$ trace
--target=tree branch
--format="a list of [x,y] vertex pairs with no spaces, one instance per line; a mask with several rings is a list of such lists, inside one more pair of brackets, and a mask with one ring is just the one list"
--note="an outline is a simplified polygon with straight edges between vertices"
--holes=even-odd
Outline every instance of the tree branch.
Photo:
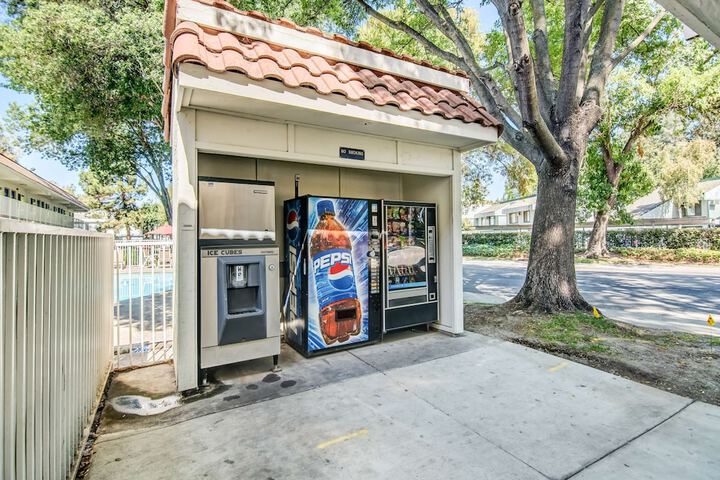
[[547,20],[544,0],[531,0],[534,27],[533,38],[536,55],[536,64],[539,81],[546,104],[551,105],[554,103],[555,93],[555,81],[551,65],[547,34]]
[[585,15],[589,8],[589,0],[565,0],[565,21],[562,66],[556,111],[556,121],[561,124],[565,123],[567,119],[578,106],[579,102],[577,92],[583,61],[585,46]]
[[[516,129],[522,122],[517,112],[512,107],[496,83],[489,74],[489,70],[484,70],[478,65],[471,48],[464,39],[461,33],[457,39],[461,44],[465,44],[462,49],[453,38],[447,36],[456,46],[460,52],[464,52],[466,56],[461,57],[443,50],[420,33],[402,21],[395,21],[375,9],[364,0],[356,0],[369,15],[388,26],[405,33],[422,45],[429,51],[453,64],[468,73],[475,92],[489,112],[505,123],[505,128],[512,128],[511,122],[515,123]],[[445,35],[449,34],[451,29],[459,30],[452,20],[446,22],[435,9],[431,9],[429,19]],[[422,5],[417,5],[422,9]]]
[[[625,0],[605,0],[605,6],[598,40],[593,51],[589,74],[581,104],[588,106],[595,106],[599,107],[601,98],[604,93],[607,80],[612,68],[612,55],[623,12]],[[588,118],[586,128],[591,130],[599,119],[599,111]]]
[[513,69],[516,77],[515,85],[518,93],[518,102],[524,125],[544,154],[549,163],[556,168],[562,167],[567,160],[567,156],[553,136],[541,114],[536,82],[527,33],[525,28],[521,4],[520,0],[493,0],[507,34],[510,44],[513,61]]
[[388,26],[404,33],[423,45],[423,47],[439,57],[461,68],[463,68],[459,66],[464,64],[462,58],[450,52],[444,50],[406,23],[401,21],[396,21],[388,17],[375,9],[364,0],[355,0],[364,9],[367,14]]
[[663,11],[657,14],[651,21],[643,32],[638,35],[622,52],[613,59],[612,64],[612,70],[616,67],[640,45],[653,31],[664,17],[667,13]]

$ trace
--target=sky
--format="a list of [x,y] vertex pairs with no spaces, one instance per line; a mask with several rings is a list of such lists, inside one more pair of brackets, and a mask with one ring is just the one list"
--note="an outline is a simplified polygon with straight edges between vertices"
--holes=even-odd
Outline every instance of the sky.
[[[59,162],[42,156],[39,152],[17,152],[19,163],[35,172],[42,177],[63,187],[78,185],[78,172],[69,170]],[[6,113],[12,102],[22,106],[31,103],[33,99],[32,95],[19,93],[6,87],[7,81],[4,77],[0,75],[0,121],[6,117]],[[465,2],[466,7],[478,9],[481,30],[486,32],[491,29],[498,18],[495,8],[491,5],[479,6],[482,0],[470,0]],[[504,191],[504,177],[496,172],[489,187],[489,199],[498,200],[502,198]],[[0,8],[0,22],[8,21],[4,9]]]

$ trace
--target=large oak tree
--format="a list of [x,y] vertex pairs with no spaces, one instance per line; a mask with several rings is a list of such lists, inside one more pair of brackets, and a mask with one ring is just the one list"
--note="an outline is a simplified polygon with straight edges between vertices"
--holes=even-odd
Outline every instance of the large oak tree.
[[[660,20],[660,14],[638,27],[636,16],[632,26],[622,23],[626,0],[577,0],[553,1],[491,0],[498,12],[507,47],[507,62],[482,62],[480,58],[487,58],[472,48],[446,3],[435,0],[414,0],[413,4],[453,45],[452,49],[443,48],[406,22],[390,18],[379,11],[379,5],[368,0],[356,0],[370,16],[407,35],[434,55],[467,72],[474,92],[491,113],[504,123],[503,139],[534,164],[538,177],[538,196],[526,280],[519,293],[509,303],[511,307],[534,311],[589,310],[590,306],[578,292],[574,263],[574,230],[578,179],[586,154],[590,134],[604,115],[602,101],[610,72],[644,41]],[[563,9],[561,29],[562,48],[559,52],[550,48],[547,9]]]

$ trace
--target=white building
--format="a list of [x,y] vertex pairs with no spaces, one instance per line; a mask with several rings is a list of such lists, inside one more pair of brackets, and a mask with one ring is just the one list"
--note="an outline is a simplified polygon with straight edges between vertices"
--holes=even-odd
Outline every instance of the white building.
[[699,196],[697,202],[692,205],[677,205],[671,200],[663,200],[659,190],[655,190],[649,194],[635,201],[628,207],[628,211],[635,220],[663,220],[680,219],[707,220],[707,224],[716,224],[720,222],[720,178],[701,181],[698,185]]
[[[198,176],[274,182],[277,233],[284,230],[283,201],[293,197],[296,175],[302,177],[301,192],[320,196],[386,199],[435,203],[437,211],[438,294],[439,312],[438,329],[451,333],[463,332],[462,276],[461,227],[461,152],[497,141],[502,125],[470,96],[470,84],[467,76],[316,30],[301,28],[285,20],[273,21],[252,12],[242,12],[224,4],[210,5],[199,0],[166,1],[165,31],[167,42],[164,114],[173,150],[173,237],[175,252],[174,354],[178,390],[187,390],[198,386]],[[343,148],[363,153],[359,158],[343,157]],[[281,235],[277,241],[282,252],[285,238]]]
[[474,227],[513,226],[531,226],[534,218],[537,196],[533,195],[526,197],[482,206],[466,211],[464,218],[465,224]]
[[8,218],[71,228],[74,228],[74,215],[78,212],[84,212],[89,209],[75,197],[56,185],[44,179],[21,165],[8,153],[0,152],[0,217]]

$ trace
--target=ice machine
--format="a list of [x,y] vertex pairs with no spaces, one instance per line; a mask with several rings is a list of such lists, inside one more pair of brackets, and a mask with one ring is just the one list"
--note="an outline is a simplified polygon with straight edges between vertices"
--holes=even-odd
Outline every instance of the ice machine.
[[286,342],[305,356],[351,347],[379,340],[382,332],[381,214],[379,201],[374,200],[305,196],[284,202],[285,228],[285,258],[287,285],[288,290],[284,307],[285,333]]
[[274,201],[274,184],[265,182],[252,182],[215,178],[199,177],[199,227],[200,267],[199,287],[200,295],[200,369],[264,357],[272,357],[276,367],[280,348],[279,252],[275,242]]

